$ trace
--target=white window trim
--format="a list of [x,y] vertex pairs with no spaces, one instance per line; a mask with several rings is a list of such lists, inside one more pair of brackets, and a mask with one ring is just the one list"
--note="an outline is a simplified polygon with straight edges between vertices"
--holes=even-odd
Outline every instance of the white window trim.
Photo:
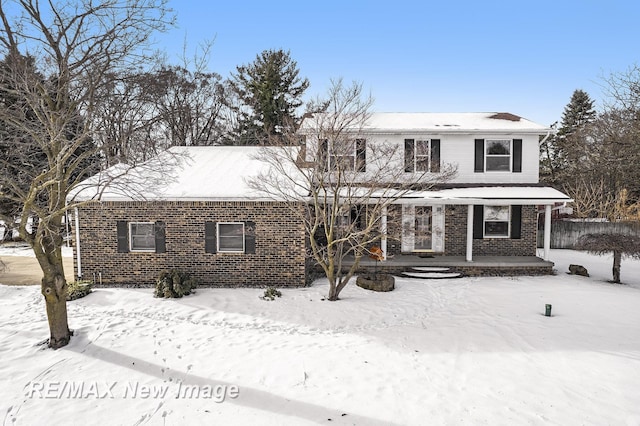
[[[494,173],[511,173],[513,166],[513,139],[499,138],[492,138],[488,139],[485,139],[484,146],[484,168],[485,172]],[[509,141],[509,155],[488,154],[487,152],[489,145],[491,141]],[[489,170],[487,164],[487,157],[500,158],[509,158],[509,170]]]
[[[512,212],[511,206],[497,205],[483,205],[483,237],[485,239],[506,239],[510,238],[511,234],[511,230]],[[507,221],[507,235],[487,235],[485,231],[487,230],[485,225],[487,221],[486,218],[486,207],[508,207],[508,211],[509,215]],[[488,222],[505,222],[501,220],[499,221],[491,220]]]
[[[217,253],[245,253],[246,248],[245,245],[245,222],[216,222],[216,237]],[[220,244],[220,225],[242,225],[242,250],[231,250],[221,249]]]
[[149,253],[155,253],[156,251],[155,234],[154,237],[154,247],[151,249],[133,249],[133,238],[132,225],[151,224],[154,228],[155,233],[155,222],[128,222],[128,230],[129,248],[130,252]]

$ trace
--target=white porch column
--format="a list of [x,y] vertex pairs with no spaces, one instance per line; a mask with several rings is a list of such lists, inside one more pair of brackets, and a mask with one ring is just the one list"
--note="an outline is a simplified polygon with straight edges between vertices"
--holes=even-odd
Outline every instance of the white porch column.
[[544,240],[543,247],[544,251],[543,260],[548,261],[550,257],[550,249],[551,227],[551,215],[552,205],[545,205],[545,212],[544,235]]
[[383,260],[387,260],[387,218],[388,212],[387,207],[383,207],[382,211],[380,231],[382,235],[381,242],[381,248],[383,256]]
[[474,214],[473,210],[474,210],[473,205],[468,205],[468,211],[467,230],[466,261],[471,263],[473,255],[473,232]]

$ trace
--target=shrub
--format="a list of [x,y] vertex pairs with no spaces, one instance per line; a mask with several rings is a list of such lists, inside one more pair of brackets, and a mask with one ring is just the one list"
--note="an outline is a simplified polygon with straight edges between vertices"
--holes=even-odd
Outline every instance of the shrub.
[[261,297],[263,300],[267,300],[274,301],[276,297],[280,297],[282,296],[281,292],[274,287],[268,287],[265,291],[263,296]]
[[154,295],[154,297],[175,298],[180,298],[190,294],[194,291],[198,284],[197,278],[191,276],[191,274],[182,272],[174,269],[170,271],[165,271],[160,274],[157,280]]
[[68,282],[66,301],[70,301],[75,300],[83,297],[87,295],[92,292],[92,288],[93,284],[92,281],[85,280],[81,281]]

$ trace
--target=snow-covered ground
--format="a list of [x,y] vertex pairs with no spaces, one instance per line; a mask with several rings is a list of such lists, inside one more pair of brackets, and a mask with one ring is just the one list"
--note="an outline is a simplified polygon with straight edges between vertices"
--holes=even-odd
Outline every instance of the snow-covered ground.
[[[55,352],[39,344],[47,338],[45,308],[37,287],[0,287],[0,425],[122,424],[127,425],[267,424],[280,425],[324,424],[499,425],[545,424],[568,425],[640,425],[640,262],[623,260],[622,277],[629,285],[608,284],[612,259],[559,250],[551,253],[559,272],[555,277],[471,278],[424,281],[398,278],[395,292],[373,293],[349,284],[339,302],[323,301],[327,282],[319,281],[309,288],[282,290],[283,297],[272,302],[260,300],[261,289],[199,289],[196,294],[179,300],[153,299],[151,289],[99,289],[85,298],[69,303],[70,325],[76,332],[70,345]],[[570,262],[585,265],[593,276],[586,278],[564,274]],[[545,304],[553,304],[552,317],[544,317]]]

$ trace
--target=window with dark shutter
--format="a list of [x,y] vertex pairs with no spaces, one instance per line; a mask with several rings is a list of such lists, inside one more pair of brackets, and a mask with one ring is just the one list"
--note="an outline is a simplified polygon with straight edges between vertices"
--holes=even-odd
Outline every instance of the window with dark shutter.
[[484,217],[484,209],[482,205],[473,205],[473,239],[483,239]]
[[166,253],[166,228],[165,223],[161,221],[157,221],[155,224],[155,253]]
[[251,221],[246,221],[244,228],[245,253],[250,254],[256,254],[256,226],[255,222]]
[[484,173],[484,139],[475,139],[474,172],[479,173]]
[[117,253],[125,253],[129,252],[128,222],[124,221],[117,221]]
[[328,171],[328,139],[322,139],[319,141],[318,152],[318,165],[322,171]]
[[513,158],[512,171],[515,173],[522,173],[522,139],[513,139]]
[[205,221],[205,253],[209,253],[216,254],[217,250],[216,222],[210,221]]
[[361,172],[366,172],[366,139],[356,139],[356,171]]
[[405,168],[405,172],[414,172],[414,139],[404,139],[404,150]]
[[511,208],[511,239],[520,239],[521,237],[522,210],[522,205],[512,205]]
[[431,139],[431,161],[430,170],[432,173],[436,173],[440,172],[440,139]]

